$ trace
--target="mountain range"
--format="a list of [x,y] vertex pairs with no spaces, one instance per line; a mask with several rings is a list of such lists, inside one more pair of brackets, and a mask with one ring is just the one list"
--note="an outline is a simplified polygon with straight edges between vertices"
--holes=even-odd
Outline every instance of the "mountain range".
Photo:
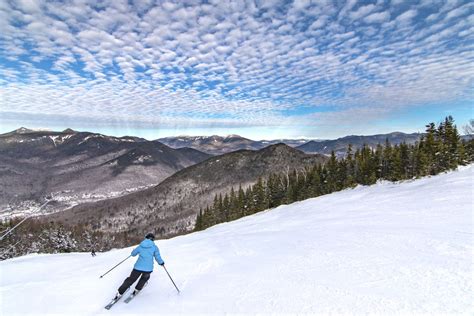
[[381,134],[366,136],[361,136],[353,135],[347,136],[333,140],[315,141],[310,141],[297,147],[296,148],[307,153],[317,153],[329,155],[333,150],[337,156],[343,156],[346,152],[349,144],[352,145],[353,150],[359,149],[364,145],[374,148],[379,144],[384,144],[388,140],[393,146],[404,142],[408,144],[416,143],[423,134],[417,133],[408,134],[399,132],[393,132],[386,134]]
[[261,149],[267,146],[279,143],[284,143],[289,146],[300,150],[306,153],[314,153],[330,155],[333,150],[339,156],[344,155],[349,144],[352,144],[354,150],[360,148],[365,144],[371,147],[375,148],[379,143],[384,144],[387,138],[393,145],[404,142],[409,143],[413,143],[419,140],[422,134],[418,133],[409,134],[398,132],[393,133],[363,136],[352,135],[332,140],[286,139],[276,140],[265,140],[255,141],[236,135],[230,135],[225,137],[217,136],[184,136],[161,138],[157,140],[173,148],[189,147],[204,152],[215,155],[234,151],[242,149],[257,150]]
[[209,158],[211,155],[189,148],[173,149],[157,141],[149,141],[136,137],[113,137],[95,133],[73,131],[69,129],[62,132],[35,131],[23,128],[0,136],[0,209],[24,209],[33,208],[43,201],[45,197],[52,197],[55,202],[48,205],[49,209],[63,209],[79,203],[117,196],[156,185],[179,170]]
[[186,147],[191,148],[214,155],[218,155],[243,149],[254,150],[258,150],[271,145],[282,143],[292,147],[297,147],[310,141],[306,139],[291,139],[269,140],[264,140],[256,141],[236,135],[229,135],[224,137],[215,135],[211,136],[181,136],[160,138],[157,140],[173,148],[181,148]]

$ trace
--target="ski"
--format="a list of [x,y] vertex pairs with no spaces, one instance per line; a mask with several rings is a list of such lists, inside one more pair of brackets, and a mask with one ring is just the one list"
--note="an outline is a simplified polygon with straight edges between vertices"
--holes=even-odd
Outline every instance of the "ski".
[[147,284],[149,282],[146,282],[142,289],[142,290],[135,292],[134,290],[124,301],[125,303],[129,303],[134,297],[140,293]]
[[110,310],[113,305],[119,301],[121,297],[117,298],[112,299],[112,301],[104,307],[106,308],[104,309]]
[[117,298],[117,297],[111,300],[110,303],[105,306],[105,309],[110,310],[112,307],[114,305],[123,297],[126,292],[125,293],[121,295],[121,296]]
[[139,292],[135,293],[133,293],[128,296],[124,301],[124,303],[129,303]]

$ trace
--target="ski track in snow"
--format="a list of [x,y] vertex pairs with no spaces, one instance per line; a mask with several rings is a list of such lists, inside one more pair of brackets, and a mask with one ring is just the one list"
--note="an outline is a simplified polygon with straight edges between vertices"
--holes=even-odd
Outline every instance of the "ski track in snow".
[[473,243],[473,164],[453,172],[419,180],[396,183],[385,182],[369,187],[359,187],[273,209],[229,223],[221,224],[201,232],[157,242],[168,269],[181,291],[179,296],[163,269],[157,265],[148,285],[129,305],[119,301],[109,312],[104,308],[133,267],[136,258],[131,258],[103,278],[99,276],[128,256],[133,247],[101,253],[94,258],[87,254],[30,255],[0,262],[0,315],[76,315],[267,314],[469,314],[474,314]]

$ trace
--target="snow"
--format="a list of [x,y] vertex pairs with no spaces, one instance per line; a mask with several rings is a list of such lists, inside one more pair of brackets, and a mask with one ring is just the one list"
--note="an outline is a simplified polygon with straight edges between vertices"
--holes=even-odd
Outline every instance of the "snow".
[[31,215],[35,213],[42,204],[31,200],[21,201],[21,202],[17,204],[7,204],[5,209],[0,210],[0,221],[5,222],[12,219],[20,217],[26,217]]
[[148,155],[142,155],[138,157],[132,162],[135,164],[139,164],[143,163],[152,159],[152,156]]
[[0,309],[2,315],[95,315],[246,314],[398,314],[474,314],[473,263],[473,165],[446,174],[400,183],[383,182],[370,187],[359,187],[273,209],[229,223],[221,224],[204,231],[157,242],[169,272],[182,292],[178,295],[163,269],[156,265],[149,284],[129,305],[119,301],[109,312],[103,309],[132,268],[135,259],[131,258],[100,280],[100,275],[128,256],[132,247],[99,254],[94,258],[87,254],[30,255],[0,262]]
[[56,147],[58,145],[56,144],[61,144],[65,142],[65,141],[73,136],[73,134],[68,134],[70,135],[65,135],[49,136],[49,137],[53,142]]
[[20,133],[24,133],[30,131],[29,129],[22,127],[18,129],[17,132]]
[[81,141],[81,143],[80,141],[78,145],[82,144],[89,140],[89,139],[98,138],[105,138],[110,140],[114,140],[115,141],[114,137],[109,137],[99,134],[94,134],[87,136]]
[[58,146],[56,144],[56,140],[61,137],[59,136],[49,136],[50,138],[53,142],[55,147]]

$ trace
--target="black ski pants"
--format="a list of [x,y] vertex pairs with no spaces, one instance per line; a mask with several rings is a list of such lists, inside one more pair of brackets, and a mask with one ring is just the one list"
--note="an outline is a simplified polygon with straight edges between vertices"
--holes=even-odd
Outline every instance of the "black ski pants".
[[119,287],[118,291],[121,295],[122,294],[140,277],[140,279],[135,288],[137,290],[141,290],[148,280],[149,280],[151,272],[146,272],[133,269],[129,277],[126,278],[121,286]]

